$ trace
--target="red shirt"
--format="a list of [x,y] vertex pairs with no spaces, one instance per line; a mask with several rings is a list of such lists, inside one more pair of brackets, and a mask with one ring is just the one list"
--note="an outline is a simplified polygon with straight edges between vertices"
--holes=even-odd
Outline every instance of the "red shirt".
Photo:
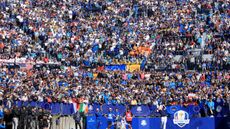
[[127,122],[131,122],[132,120],[132,115],[131,111],[127,111],[126,114],[126,120]]

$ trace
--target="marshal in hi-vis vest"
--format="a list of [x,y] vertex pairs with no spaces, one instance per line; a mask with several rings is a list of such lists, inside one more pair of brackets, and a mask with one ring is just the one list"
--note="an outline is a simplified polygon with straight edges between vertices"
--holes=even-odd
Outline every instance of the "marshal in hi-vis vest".
[[130,112],[126,112],[126,121],[128,121],[128,122],[132,121],[132,113]]

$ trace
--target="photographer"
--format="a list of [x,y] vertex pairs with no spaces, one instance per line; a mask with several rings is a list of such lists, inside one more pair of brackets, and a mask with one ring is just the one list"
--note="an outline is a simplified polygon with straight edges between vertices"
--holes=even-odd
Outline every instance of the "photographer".
[[4,111],[2,106],[0,106],[0,129],[5,129],[6,128],[4,118]]
[[39,125],[38,116],[39,114],[37,108],[33,107],[35,108],[32,108],[31,122],[30,127],[33,129],[39,129]]
[[48,129],[49,127],[49,122],[50,116],[48,112],[43,109],[39,109],[39,113],[38,117],[39,123],[39,129]]
[[13,124],[13,125],[12,129],[18,129],[19,121],[20,112],[18,108],[15,106],[14,106],[12,110]]
[[18,127],[20,129],[26,129],[26,120],[27,110],[25,106],[23,106],[20,110],[19,124]]
[[12,120],[13,118],[10,110],[9,109],[5,109],[4,112],[4,119],[6,127],[6,129],[11,129],[12,127]]

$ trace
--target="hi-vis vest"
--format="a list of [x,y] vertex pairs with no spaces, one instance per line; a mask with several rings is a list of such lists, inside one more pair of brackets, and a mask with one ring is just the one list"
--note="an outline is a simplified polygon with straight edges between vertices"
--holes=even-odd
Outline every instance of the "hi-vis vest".
[[130,122],[131,120],[132,122],[132,116],[131,112],[126,112],[126,121]]

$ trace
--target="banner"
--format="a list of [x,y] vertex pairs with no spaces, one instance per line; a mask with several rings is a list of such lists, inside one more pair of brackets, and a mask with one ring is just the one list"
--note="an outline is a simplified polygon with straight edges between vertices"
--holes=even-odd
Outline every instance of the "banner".
[[44,104],[42,108],[44,108],[46,110],[51,110],[51,104],[47,102],[45,103]]
[[[108,125],[107,121],[108,122],[106,117],[99,118],[101,119],[99,120],[94,116],[87,116],[87,128],[85,129],[108,129]],[[115,123],[113,122],[111,127],[109,128],[112,129],[116,129],[115,127]],[[123,124],[127,126],[126,127],[125,129],[129,129],[127,123]],[[124,129],[123,127],[122,129]]]
[[172,106],[166,106],[167,115],[168,113],[172,118],[173,116],[173,114],[178,111],[181,110],[183,110],[189,113],[190,117],[191,116],[197,115],[200,111],[200,107],[198,106],[191,105],[186,107],[178,105],[174,105]]
[[132,107],[131,111],[133,115],[138,117],[141,116],[139,117],[145,116],[149,116],[150,114],[150,110],[148,106],[143,105],[141,106],[136,106]]
[[112,108],[112,111],[116,111],[114,110],[118,109],[120,114],[124,114],[126,110],[126,109],[125,105],[118,104],[116,105],[109,104],[106,104],[102,105],[102,112],[105,114],[107,114],[109,110],[109,108]]
[[51,114],[56,115],[61,113],[61,107],[60,103],[52,103],[51,106],[52,107],[51,110]]
[[181,106],[175,105],[171,106],[166,106],[166,110],[168,114],[172,115],[177,111],[181,109]]
[[100,104],[89,104],[88,107],[88,114],[90,115],[94,115],[97,109],[101,110],[100,109]]
[[60,65],[60,63],[58,62],[48,61],[50,62],[45,62],[41,60],[39,61],[29,60],[25,58],[15,58],[13,59],[0,59],[0,63],[7,63],[8,65],[8,63],[23,64],[35,65],[44,64],[48,64],[46,65],[51,64],[55,64]]
[[166,129],[215,129],[215,123],[214,118],[194,118],[190,119],[190,120],[188,124],[187,124],[182,127],[181,127],[176,124],[175,123],[173,119],[168,119],[167,123],[166,124]]
[[72,104],[64,103],[62,103],[61,106],[62,115],[72,115],[74,113],[74,109]]
[[141,70],[144,70],[145,69],[145,65],[147,62],[146,56],[142,61],[140,67]]
[[165,117],[166,118],[162,117],[164,118],[133,118],[132,124],[132,128],[135,129],[215,129],[215,125],[214,118],[196,118],[190,119],[189,123],[181,127],[176,124],[175,123],[173,118],[169,118]]
[[133,128],[131,129],[150,129],[150,124],[153,124],[150,122],[150,118],[133,118],[132,122],[132,126]]
[[230,123],[229,125],[230,121],[230,117],[216,117],[215,120],[215,129],[230,129]]
[[[174,119],[172,118],[162,117],[164,118],[139,118],[135,117],[132,121],[132,129],[215,129],[215,120],[216,119],[207,117],[208,118],[195,118],[189,119],[189,123],[184,125],[183,127],[178,126]],[[95,116],[88,116],[87,119],[87,129],[106,129],[108,126],[106,117],[101,118],[101,122],[98,122]],[[225,128],[228,129],[228,128],[227,124],[226,124]],[[114,126],[111,126],[111,129],[114,129]],[[226,119],[225,118],[225,121],[221,121],[227,123]],[[225,129],[223,126],[219,126],[223,128],[220,129]],[[126,129],[128,129],[128,126],[126,126]],[[181,121],[182,123],[185,121]]]
[[87,120],[87,124],[85,125],[87,125],[87,129],[95,129],[96,125],[96,116],[88,116],[86,122]]
[[36,107],[37,105],[38,104],[34,101],[30,102],[30,104],[31,107]]
[[126,65],[124,64],[120,65],[107,65],[105,66],[105,70],[112,71],[118,70],[123,71],[127,70],[126,69]]
[[[54,103],[42,102],[30,101],[32,102],[26,101],[14,101],[13,104],[14,105],[20,108],[21,107],[23,106],[28,107],[28,106],[33,107],[43,108],[47,110],[50,110],[52,114],[56,114],[69,115],[73,114],[77,109],[76,104],[70,103]],[[172,118],[173,118],[175,113],[178,111],[182,110],[186,112],[187,112],[190,117],[191,118],[198,117],[199,114],[201,109],[202,109],[202,105],[198,106],[193,105],[187,106],[174,105],[172,106],[166,106],[166,111],[168,116]],[[109,108],[111,108],[114,112],[117,108],[118,109],[120,114],[124,114],[126,110],[126,106],[130,106],[131,105],[115,104],[107,104],[101,105],[97,103],[92,104],[86,105],[89,115],[94,115],[95,112],[97,108],[103,110],[101,111],[105,114],[107,113]],[[131,110],[134,116],[141,117],[145,116],[149,116],[150,114],[155,112],[157,108],[155,105],[139,105],[137,106],[132,106]],[[216,111],[215,117],[223,117],[228,115],[229,111],[229,110],[228,106],[221,105],[221,103],[218,104],[216,101],[217,105],[216,108],[215,108],[217,112]],[[4,105],[7,106],[6,102],[4,102]]]
[[140,65],[138,64],[135,64],[131,65],[127,65],[127,69],[125,70],[132,72],[138,70],[136,71],[140,71]]

